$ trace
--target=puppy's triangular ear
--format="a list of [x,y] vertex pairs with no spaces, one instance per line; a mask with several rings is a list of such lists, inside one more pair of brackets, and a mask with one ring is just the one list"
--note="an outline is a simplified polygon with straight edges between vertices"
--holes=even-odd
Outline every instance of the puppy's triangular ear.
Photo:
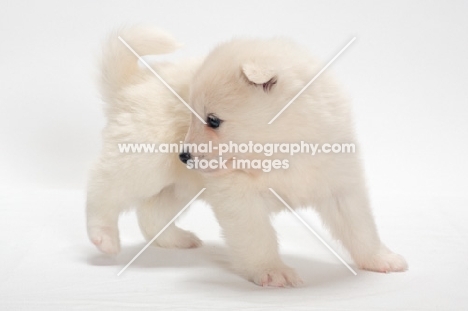
[[253,63],[249,63],[242,65],[242,71],[245,76],[252,84],[259,85],[263,86],[263,91],[269,91],[277,82],[277,78],[274,71],[272,70]]

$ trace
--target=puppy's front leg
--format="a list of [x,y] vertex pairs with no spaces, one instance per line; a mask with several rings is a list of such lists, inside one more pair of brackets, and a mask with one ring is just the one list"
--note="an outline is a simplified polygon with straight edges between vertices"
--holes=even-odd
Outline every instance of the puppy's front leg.
[[233,257],[232,262],[235,270],[251,281],[259,285],[280,287],[301,285],[302,281],[293,269],[285,265],[280,258],[278,251],[278,245],[275,232],[270,222],[269,213],[264,201],[256,190],[248,187],[240,189],[231,187],[223,189],[213,189],[207,188],[207,199],[213,207],[216,216],[223,230],[224,235]]
[[357,265],[363,269],[380,272],[386,272],[405,271],[408,266],[404,258],[400,255],[391,252],[380,240],[370,208],[365,188],[361,185],[350,187],[338,195],[329,198],[323,201],[319,206],[318,211],[326,225],[330,228],[331,232],[336,238],[340,240],[350,253]]

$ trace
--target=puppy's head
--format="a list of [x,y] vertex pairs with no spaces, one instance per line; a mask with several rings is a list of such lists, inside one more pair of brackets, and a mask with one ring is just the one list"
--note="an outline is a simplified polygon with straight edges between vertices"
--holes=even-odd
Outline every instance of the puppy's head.
[[[194,110],[207,124],[202,123],[196,116],[192,116],[191,124],[185,140],[185,144],[212,144],[213,148],[212,152],[188,152],[181,154],[181,161],[198,158],[209,160],[218,158],[219,154],[216,148],[219,144],[244,143],[251,141],[255,143],[287,142],[292,135],[287,132],[295,132],[290,128],[298,125],[301,121],[299,117],[291,122],[280,121],[273,125],[268,125],[269,121],[277,114],[300,89],[304,85],[303,81],[308,75],[297,71],[299,59],[304,62],[297,54],[297,47],[288,41],[275,39],[262,41],[254,40],[234,40],[219,46],[208,56],[195,76],[191,87],[190,104]],[[262,158],[261,154],[240,153],[230,149],[221,156],[230,163],[233,158],[240,159],[254,159]],[[284,111],[285,116],[291,121],[292,111]],[[207,168],[206,172],[213,170]]]

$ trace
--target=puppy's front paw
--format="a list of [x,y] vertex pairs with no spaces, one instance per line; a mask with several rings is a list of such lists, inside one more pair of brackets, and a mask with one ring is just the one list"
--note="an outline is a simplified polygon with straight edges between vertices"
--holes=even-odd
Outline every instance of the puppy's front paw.
[[184,230],[177,227],[174,227],[173,229],[161,235],[160,238],[157,238],[154,243],[157,246],[168,248],[196,248],[201,246],[202,242],[196,235],[189,231]]
[[285,287],[289,286],[294,287],[302,285],[303,283],[302,279],[298,276],[295,270],[285,265],[278,266],[280,267],[267,268],[261,269],[255,273],[251,276],[251,280],[258,285],[265,287],[269,286],[274,287]]
[[361,264],[359,268],[372,271],[385,273],[394,272],[402,272],[408,270],[408,265],[404,257],[398,254],[392,252],[388,250],[383,250],[373,256],[367,261]]
[[91,241],[98,249],[104,253],[112,255],[118,254],[120,251],[120,242],[118,234],[118,229],[109,227],[99,227],[95,226],[97,227],[92,227],[88,228],[88,234]]

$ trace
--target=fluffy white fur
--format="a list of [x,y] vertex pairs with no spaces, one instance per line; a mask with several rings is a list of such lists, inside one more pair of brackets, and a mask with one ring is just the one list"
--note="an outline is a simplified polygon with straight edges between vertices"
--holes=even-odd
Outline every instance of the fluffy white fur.
[[[193,198],[203,185],[200,177],[196,172],[187,170],[175,154],[120,154],[118,147],[118,143],[158,143],[183,141],[189,125],[190,113],[180,102],[149,70],[140,68],[136,58],[118,39],[119,35],[141,55],[169,53],[175,50],[178,46],[174,39],[160,30],[142,27],[134,27],[112,32],[103,47],[103,53],[101,63],[101,92],[106,105],[107,124],[103,132],[103,144],[101,156],[91,172],[88,187],[87,205],[88,233],[91,240],[102,252],[116,254],[120,249],[118,226],[118,217],[121,212],[132,207],[136,208],[139,222],[143,235],[148,239],[154,237],[189,200]],[[200,61],[188,61],[177,66],[162,63],[154,65],[154,69],[166,80],[179,95],[187,99],[189,83]],[[201,241],[193,234],[172,225],[154,242],[159,246],[187,248],[201,246]]]
[[[242,275],[259,285],[281,286],[298,285],[302,282],[294,270],[283,263],[278,253],[278,243],[268,215],[285,207],[267,188],[273,188],[293,208],[313,206],[333,235],[342,242],[359,268],[380,272],[403,271],[408,268],[404,258],[392,252],[380,241],[369,205],[362,168],[357,154],[279,155],[274,157],[289,160],[290,168],[265,173],[260,170],[226,170],[196,171],[187,169],[176,154],[119,154],[117,143],[178,142],[185,139],[189,143],[206,143],[211,140],[214,145],[227,142],[288,143],[303,141],[317,143],[356,143],[347,101],[334,81],[324,72],[272,125],[266,125],[284,106],[320,69],[320,65],[306,50],[285,39],[256,40],[236,39],[215,48],[202,63],[194,61],[177,64],[155,64],[154,69],[205,119],[212,113],[224,121],[218,129],[212,129],[203,124],[147,70],[138,67],[137,60],[117,38],[119,34],[141,55],[169,53],[178,46],[172,38],[160,31],[141,27],[131,27],[113,33],[104,46],[102,62],[102,89],[108,121],[103,133],[104,145],[100,159],[93,169],[89,183],[87,209],[89,238],[102,252],[114,254],[119,251],[118,217],[121,212],[130,207],[136,208],[141,229],[147,239],[151,239],[202,187],[207,187],[203,198],[210,203],[221,226],[232,255],[233,266]],[[154,242],[160,247],[197,247],[202,243],[196,236],[173,225]],[[267,157],[256,154],[229,154],[224,158],[262,159]],[[206,159],[217,158],[216,154],[191,154]]]

